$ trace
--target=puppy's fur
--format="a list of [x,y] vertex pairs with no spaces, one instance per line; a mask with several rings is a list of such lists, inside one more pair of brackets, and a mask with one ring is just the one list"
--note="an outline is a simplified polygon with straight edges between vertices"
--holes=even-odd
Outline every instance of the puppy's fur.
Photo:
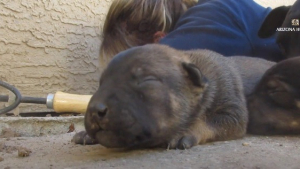
[[252,94],[248,96],[248,108],[250,113],[249,124],[248,129],[249,133],[256,134],[300,134],[300,65],[300,57],[297,57],[285,60],[277,64],[268,70],[265,74],[262,79],[257,86]]
[[[237,139],[244,136],[247,127],[248,115],[245,96],[251,93],[254,87],[266,70],[275,64],[261,59],[245,57],[233,57],[227,58],[214,52],[206,50],[200,50],[183,52],[161,45],[146,45],[141,47],[135,47],[120,53],[114,57],[102,75],[99,89],[93,96],[88,106],[88,110],[85,116],[85,125],[88,135],[97,142],[107,147],[114,148],[140,148],[164,146],[170,148],[178,148],[182,149],[189,148],[198,144],[211,141]],[[86,138],[90,139],[83,132],[76,143],[81,143]]]
[[[258,33],[259,37],[264,38],[270,37],[271,36],[275,34],[277,30],[277,28],[293,28],[295,29],[300,28],[300,26],[296,26],[292,25],[292,19],[296,19],[300,20],[300,0],[298,0],[292,5],[294,6],[283,6],[273,9],[264,21]],[[291,57],[300,56],[300,32],[298,31],[278,31],[277,34],[276,41],[283,53],[287,58]]]

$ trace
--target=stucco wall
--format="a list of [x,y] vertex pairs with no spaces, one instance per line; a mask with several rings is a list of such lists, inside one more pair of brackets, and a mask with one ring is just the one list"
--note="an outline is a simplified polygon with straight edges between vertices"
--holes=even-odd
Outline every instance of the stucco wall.
[[[21,91],[23,95],[44,97],[49,93],[53,93],[59,90],[72,93],[85,94],[89,94],[93,93],[98,85],[99,72],[98,69],[98,55],[101,42],[100,34],[104,19],[111,0],[9,0],[0,0],[0,79],[14,85]],[[275,6],[291,4],[296,0],[255,0],[266,6]],[[21,105],[21,111],[41,110],[44,106],[33,106]],[[2,93],[0,88],[0,94]]]
[[253,0],[255,1],[261,5],[265,7],[271,7],[273,8],[284,5],[289,5],[293,4],[296,0]]
[[[81,94],[89,94],[93,93],[98,85],[99,72],[97,71],[98,65],[99,46],[101,42],[100,35],[100,31],[108,8],[111,0],[12,0],[0,0],[0,79],[14,85],[21,91],[23,95],[36,96],[45,96],[49,93],[57,91],[62,91]],[[29,106],[22,106],[24,111],[29,111]]]

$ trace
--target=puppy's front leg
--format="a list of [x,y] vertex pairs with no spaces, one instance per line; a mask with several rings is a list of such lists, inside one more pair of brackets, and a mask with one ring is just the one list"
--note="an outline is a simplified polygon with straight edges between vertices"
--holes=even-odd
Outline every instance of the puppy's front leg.
[[212,141],[223,140],[229,140],[243,137],[245,135],[248,119],[248,113],[246,107],[247,106],[243,106],[235,104],[230,104],[232,105],[226,105],[225,107],[223,106],[217,109],[214,113],[210,114],[207,115],[207,124],[213,128],[214,134]]
[[98,144],[98,141],[96,139],[92,139],[87,133],[86,131],[79,131],[81,132],[77,133],[73,136],[72,142],[74,142],[76,144],[89,145]]
[[247,121],[248,117],[246,108],[240,105],[234,104],[220,107],[215,111],[213,112],[208,112],[204,115],[200,117],[195,118],[188,128],[188,129],[172,139],[169,144],[169,148],[187,149],[199,144],[202,144],[211,141],[229,140],[243,137],[246,132]]
[[204,120],[203,122],[203,118],[196,118],[190,125],[190,127],[186,130],[182,132],[181,132],[170,141],[168,145],[168,148],[173,149],[188,149],[201,143],[204,143],[213,138],[216,134],[213,128],[214,127],[209,126]]

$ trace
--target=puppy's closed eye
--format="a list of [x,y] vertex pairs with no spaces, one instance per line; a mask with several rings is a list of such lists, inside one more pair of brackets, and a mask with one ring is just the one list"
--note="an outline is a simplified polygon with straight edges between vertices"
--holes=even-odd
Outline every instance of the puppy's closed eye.
[[159,81],[157,80],[159,79],[154,76],[148,76],[144,78],[143,78],[142,82],[153,81]]
[[154,83],[153,84],[155,83],[159,83],[160,81],[157,77],[153,76],[147,76],[143,78],[138,82],[138,85],[150,84]]

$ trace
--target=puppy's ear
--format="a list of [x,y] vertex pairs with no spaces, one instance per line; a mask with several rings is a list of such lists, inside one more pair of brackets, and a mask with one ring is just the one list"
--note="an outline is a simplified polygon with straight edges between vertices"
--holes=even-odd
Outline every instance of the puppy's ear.
[[206,78],[200,71],[197,67],[196,65],[189,63],[187,63],[183,62],[182,65],[185,71],[187,71],[189,78],[195,86],[202,88],[204,88],[207,83],[207,79]]
[[294,107],[298,99],[299,100],[300,99],[298,95],[299,92],[298,92],[296,88],[287,82],[282,78],[278,77],[273,77],[268,80],[266,85],[267,89],[267,93],[268,95],[271,99],[272,100],[279,105],[285,108],[290,108]]
[[265,19],[262,25],[259,30],[258,35],[261,38],[267,38],[273,35],[276,31],[276,29],[282,25],[285,19],[286,15],[288,12],[291,6],[281,6],[272,10],[269,14]]

